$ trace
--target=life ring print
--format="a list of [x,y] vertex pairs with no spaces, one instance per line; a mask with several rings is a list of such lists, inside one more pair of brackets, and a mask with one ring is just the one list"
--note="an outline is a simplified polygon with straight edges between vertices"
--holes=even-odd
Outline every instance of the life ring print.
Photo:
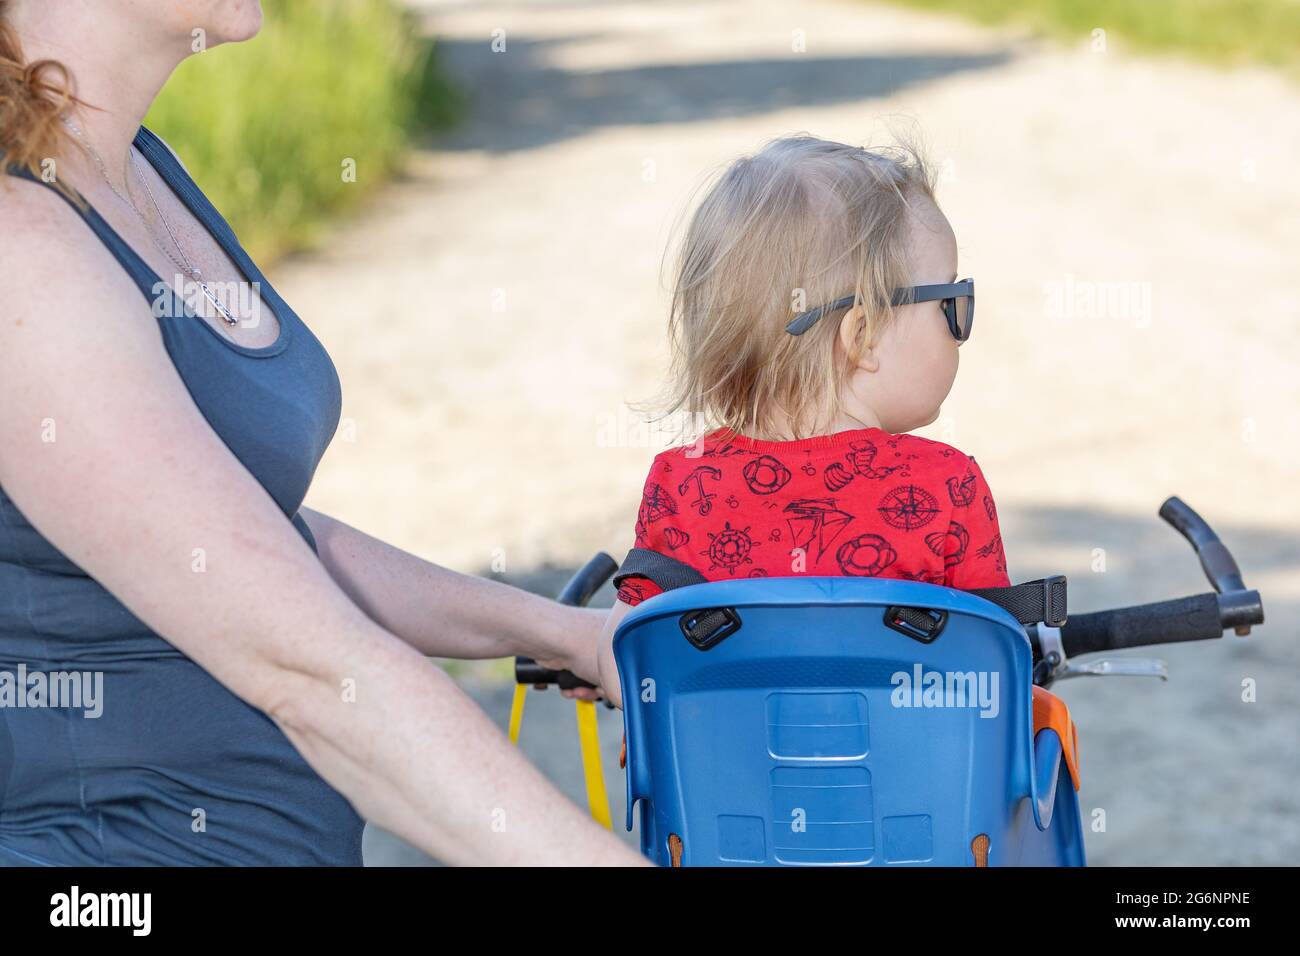
[[919,486],[909,484],[894,488],[881,499],[878,510],[886,522],[893,527],[908,531],[918,529],[930,523],[939,512],[938,502],[934,495]]
[[845,575],[875,577],[897,560],[897,554],[887,540],[877,534],[863,534],[841,545],[836,554],[837,561]]
[[769,455],[764,455],[750,461],[742,471],[743,477],[751,492],[761,495],[769,495],[778,491],[787,484],[791,477],[790,471],[777,459]]

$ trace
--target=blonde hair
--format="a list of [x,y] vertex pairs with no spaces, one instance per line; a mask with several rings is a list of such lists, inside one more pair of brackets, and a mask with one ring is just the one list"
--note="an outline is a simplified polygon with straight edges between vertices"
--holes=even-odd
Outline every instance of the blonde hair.
[[842,312],[829,313],[799,337],[784,331],[795,315],[854,293],[866,312],[856,347],[862,348],[892,316],[891,291],[910,284],[907,257],[909,206],[920,196],[933,203],[933,174],[918,148],[907,144],[871,151],[804,135],[774,140],[757,153],[734,161],[707,190],[687,227],[675,270],[669,324],[674,356],[666,412],[686,412],[701,426],[761,438],[774,436],[784,425],[798,437],[816,433],[831,420],[848,365],[835,349]]

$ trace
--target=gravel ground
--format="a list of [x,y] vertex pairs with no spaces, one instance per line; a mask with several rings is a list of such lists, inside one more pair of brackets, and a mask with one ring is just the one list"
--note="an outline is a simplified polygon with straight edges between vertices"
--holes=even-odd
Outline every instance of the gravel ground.
[[[890,123],[918,123],[941,170],[940,198],[958,234],[963,273],[980,277],[979,325],[942,418],[922,432],[976,454],[998,498],[1013,581],[1066,572],[1075,612],[1205,591],[1192,553],[1154,514],[1165,496],[1178,493],[1213,523],[1265,598],[1270,622],[1250,637],[1167,650],[1171,681],[1079,680],[1059,686],[1080,727],[1085,810],[1106,809],[1107,831],[1087,836],[1093,864],[1294,864],[1300,847],[1300,670],[1296,656],[1300,606],[1300,343],[1291,277],[1300,240],[1300,197],[1293,166],[1300,149],[1300,90],[1275,75],[1129,56],[1120,45],[1052,44],[943,17],[863,3],[717,2],[420,3],[452,69],[474,96],[466,124],[412,154],[406,174],[318,252],[283,264],[275,281],[330,349],[343,377],[345,429],[324,461],[309,503],[431,559],[468,571],[498,567],[545,590],[592,551],[626,549],[645,468],[663,440],[637,425],[625,403],[652,397],[664,370],[662,252],[680,212],[706,172],[773,137],[801,130],[858,143],[886,137]],[[524,729],[524,750],[577,800],[582,789],[570,703],[534,694]],[[510,695],[489,667],[458,670],[483,706],[504,726]],[[619,722],[602,713],[611,795],[622,798],[615,760]],[[366,844],[372,863],[419,859],[376,832]],[[1257,702],[1241,701],[1244,679],[1256,681]]]

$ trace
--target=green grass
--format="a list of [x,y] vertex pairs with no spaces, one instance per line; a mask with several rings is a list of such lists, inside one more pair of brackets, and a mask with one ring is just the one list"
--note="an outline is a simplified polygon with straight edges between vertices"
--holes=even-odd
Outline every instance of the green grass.
[[1061,38],[1087,38],[1096,27],[1142,51],[1184,53],[1205,61],[1223,65],[1256,64],[1285,67],[1295,72],[1300,66],[1300,0],[892,0],[900,4],[937,11],[957,13],[985,23],[1017,23]]
[[[217,47],[187,60],[172,78],[145,122],[167,140],[255,257],[266,259],[313,244],[325,223],[356,203],[394,171],[408,142],[422,131],[454,123],[461,109],[461,96],[439,70],[433,47],[395,0],[266,0],[263,32],[251,42]],[[355,182],[345,182],[345,161],[355,162]]]

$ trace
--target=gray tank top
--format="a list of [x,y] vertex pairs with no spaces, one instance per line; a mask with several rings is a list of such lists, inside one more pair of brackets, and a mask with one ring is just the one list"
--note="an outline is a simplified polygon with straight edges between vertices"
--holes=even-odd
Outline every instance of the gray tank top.
[[[241,701],[155,632],[36,531],[0,487],[0,865],[307,864],[360,865],[362,822],[345,799],[312,770],[268,717]],[[169,356],[209,425],[267,491],[314,550],[315,542],[298,512],[322,455],[337,428],[341,398],[336,370],[321,344],[282,299],[242,248],[228,225],[156,135],[141,127],[134,144],[227,253],[280,321],[279,338],[265,349],[239,346],[190,310],[93,209],[77,211],[141,289],[147,308],[161,302],[159,327]]]

